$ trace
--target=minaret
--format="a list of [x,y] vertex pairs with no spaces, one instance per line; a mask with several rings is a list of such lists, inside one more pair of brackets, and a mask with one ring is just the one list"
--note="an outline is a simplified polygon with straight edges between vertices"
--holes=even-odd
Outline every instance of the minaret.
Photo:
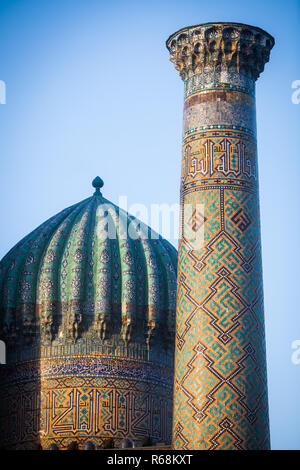
[[237,23],[208,23],[182,29],[170,36],[167,42],[170,57],[184,82],[184,105],[181,192],[181,232],[178,259],[178,280],[173,434],[173,448],[180,449],[268,449],[270,445],[269,431],[261,253],[256,134],[255,81],[263,70],[275,41],[273,37],[259,28]]

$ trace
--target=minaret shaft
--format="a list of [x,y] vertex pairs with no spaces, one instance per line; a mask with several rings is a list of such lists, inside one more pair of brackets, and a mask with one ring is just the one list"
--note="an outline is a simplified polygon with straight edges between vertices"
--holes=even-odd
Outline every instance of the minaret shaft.
[[181,190],[181,236],[179,245],[173,434],[173,446],[177,449],[266,449],[270,447],[269,430],[264,325],[256,138],[255,81],[268,59],[270,50],[274,43],[273,38],[258,28],[238,24],[216,23],[186,28],[171,36],[167,42],[171,58],[184,81],[185,88]]

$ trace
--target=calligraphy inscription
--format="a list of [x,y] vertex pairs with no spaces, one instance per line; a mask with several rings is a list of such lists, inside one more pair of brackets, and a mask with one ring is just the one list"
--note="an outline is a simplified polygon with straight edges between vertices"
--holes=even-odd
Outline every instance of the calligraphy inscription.
[[255,142],[233,138],[215,138],[209,137],[205,139],[196,139],[185,144],[183,150],[182,183],[189,183],[196,179],[200,179],[216,177],[236,178],[243,179],[256,184],[257,180],[256,147]]

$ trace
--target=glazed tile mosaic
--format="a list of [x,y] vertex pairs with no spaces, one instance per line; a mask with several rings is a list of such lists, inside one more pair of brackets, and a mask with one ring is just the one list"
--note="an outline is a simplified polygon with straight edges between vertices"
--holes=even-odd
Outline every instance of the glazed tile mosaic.
[[[179,247],[176,328],[173,445],[175,449],[269,449],[269,430],[261,258],[255,108],[255,81],[263,70],[274,42],[273,38],[261,29],[237,23],[211,23],[185,28],[170,36],[167,42],[171,60],[180,74],[185,86],[181,191],[181,239]],[[188,236],[191,231],[195,233],[196,243]]]
[[[48,449],[54,444],[64,450],[75,441],[82,449],[89,441],[101,447],[109,437],[117,447],[123,438],[131,438],[138,444],[148,436],[155,442],[171,443],[171,430],[174,449],[267,449],[270,447],[265,346],[256,135],[255,82],[268,59],[275,40],[261,29],[237,23],[211,23],[181,29],[167,40],[171,60],[184,82],[183,152],[182,156],[180,234],[177,277],[177,252],[169,243],[145,225],[104,198],[101,192],[103,181],[98,177],[93,181],[94,195],[64,210],[47,221],[19,242],[0,262],[0,336],[7,344],[7,365],[0,368],[0,425],[1,447],[8,449]],[[115,236],[106,236],[107,225],[111,226]],[[130,229],[131,237],[123,236]],[[176,338],[174,378],[174,347]]]
[[[7,343],[7,366],[1,367],[0,427],[1,445],[7,448],[31,449],[41,445],[45,450],[55,443],[62,450],[75,440],[81,449],[88,440],[101,447],[105,439],[112,438],[116,447],[123,438],[132,438],[138,443],[148,436],[154,441],[167,442],[171,441],[177,252],[165,239],[152,231],[150,237],[150,228],[103,198],[100,189],[102,181],[97,177],[93,183],[96,189],[93,196],[63,211],[44,223],[12,249],[1,262],[1,336]],[[117,237],[109,237],[105,234],[108,218],[112,223]],[[125,236],[129,229],[134,236]]]
[[2,411],[0,432],[4,437],[2,444],[7,446],[14,443],[17,448],[30,449],[38,442],[47,450],[51,444],[57,444],[61,450],[65,448],[75,439],[81,448],[88,440],[101,447],[106,439],[113,437],[116,448],[123,438],[131,438],[138,442],[150,434],[153,440],[169,442],[171,433],[173,374],[173,369],[141,361],[133,361],[123,358],[114,359],[100,356],[84,357],[58,358],[26,363],[6,373],[6,380],[2,381],[1,394]]

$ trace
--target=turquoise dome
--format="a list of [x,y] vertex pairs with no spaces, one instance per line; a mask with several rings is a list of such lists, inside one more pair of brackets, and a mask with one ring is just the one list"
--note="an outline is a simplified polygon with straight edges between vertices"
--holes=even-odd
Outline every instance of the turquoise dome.
[[87,344],[93,349],[101,344],[107,346],[111,352],[122,345],[130,347],[131,342],[146,352],[150,342],[156,339],[168,349],[174,344],[175,318],[177,251],[172,245],[141,222],[103,197],[100,190],[104,183],[98,176],[92,183],[96,189],[94,195],[62,211],[42,224],[18,243],[0,262],[1,316],[1,338],[12,344],[19,344],[27,348],[26,359],[34,354],[31,344],[53,348],[65,344]]
[[54,444],[65,450],[73,440],[83,449],[88,441],[102,447],[107,439],[112,439],[116,448],[124,438],[139,442],[148,435],[156,442],[171,442],[175,325],[176,277],[177,253],[174,247],[144,224],[103,197],[100,190],[104,184],[99,176],[92,181],[95,191],[92,196],[64,210],[48,220],[18,243],[0,262],[0,338],[7,343],[7,363],[0,378],[0,433],[5,448],[35,449],[38,445],[47,450]]

